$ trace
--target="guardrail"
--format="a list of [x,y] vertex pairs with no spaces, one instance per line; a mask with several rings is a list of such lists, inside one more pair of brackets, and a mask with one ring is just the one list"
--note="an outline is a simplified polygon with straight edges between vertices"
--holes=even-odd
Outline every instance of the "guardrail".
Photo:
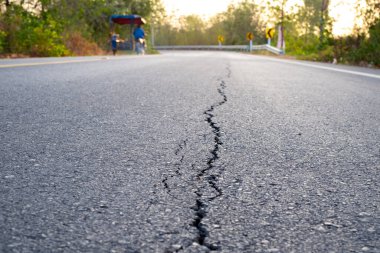
[[[224,45],[220,46],[216,45],[200,45],[188,46],[185,45],[181,46],[155,46],[154,48],[157,50],[213,50],[218,51],[216,50],[225,51],[249,51],[250,49],[249,45]],[[253,45],[252,47],[252,51],[254,51],[265,50],[278,55],[283,54],[284,54],[283,50],[281,50],[275,47],[273,47],[269,45]]]

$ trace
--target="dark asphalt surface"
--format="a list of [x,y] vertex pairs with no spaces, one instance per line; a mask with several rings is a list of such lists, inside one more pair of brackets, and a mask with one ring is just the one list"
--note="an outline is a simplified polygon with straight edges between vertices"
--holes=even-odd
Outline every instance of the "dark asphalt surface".
[[[109,57],[7,60],[0,62],[0,252],[313,252],[380,252],[380,78],[292,64],[287,62],[236,53],[196,52],[165,52],[161,55],[138,57]],[[380,76],[379,70],[316,64],[322,66],[372,74]],[[1,67],[10,64],[28,64],[38,62],[46,65]],[[55,63],[69,60],[82,62]]]

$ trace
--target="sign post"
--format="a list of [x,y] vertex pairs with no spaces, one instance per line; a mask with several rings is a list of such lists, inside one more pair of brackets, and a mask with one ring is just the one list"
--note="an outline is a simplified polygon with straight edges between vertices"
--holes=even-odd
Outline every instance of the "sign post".
[[252,32],[248,32],[246,35],[247,40],[249,40],[249,51],[252,52],[253,44],[253,40],[254,36]]
[[273,28],[266,28],[266,37],[268,40],[268,45],[272,44],[271,43],[271,39],[274,37],[275,29]]

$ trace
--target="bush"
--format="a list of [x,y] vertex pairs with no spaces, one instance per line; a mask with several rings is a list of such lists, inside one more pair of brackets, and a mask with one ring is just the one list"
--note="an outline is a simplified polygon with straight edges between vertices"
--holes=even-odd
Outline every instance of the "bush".
[[332,46],[325,46],[325,48],[321,50],[318,54],[318,59],[319,61],[328,62],[332,62],[334,58],[334,47]]
[[373,26],[372,25],[369,31],[370,35],[370,36],[368,40],[364,45],[362,50],[367,57],[368,62],[375,65],[380,67],[380,19],[378,19]]
[[55,28],[55,22],[50,20],[39,25],[32,30],[29,37],[29,43],[30,43],[27,47],[31,56],[65,56],[69,54],[69,52],[64,45],[61,37],[58,32]]
[[83,37],[82,33],[76,32],[67,32],[65,36],[64,37],[64,43],[66,47],[70,52],[71,54],[75,56],[96,55],[102,54],[104,53],[95,42],[92,42]]
[[353,35],[335,39],[334,44],[334,53],[339,62],[345,63],[358,64],[364,66],[370,65],[380,66],[380,19],[370,27],[369,32],[369,36],[365,34],[361,34]]
[[60,35],[61,31],[60,25],[55,22],[50,16],[46,15],[43,18],[27,11],[21,7],[16,5],[11,5],[6,11],[1,20],[1,25],[5,31],[0,34],[0,52],[7,54],[17,54],[35,56],[63,56],[68,54],[68,51],[64,45]]
[[0,30],[0,54],[4,54],[6,41],[6,34],[5,32]]

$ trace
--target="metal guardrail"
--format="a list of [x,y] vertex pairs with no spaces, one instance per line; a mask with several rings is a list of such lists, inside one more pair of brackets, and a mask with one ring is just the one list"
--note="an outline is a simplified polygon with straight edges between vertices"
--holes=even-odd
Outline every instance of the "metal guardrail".
[[[248,51],[250,50],[249,45],[224,45],[220,46],[216,45],[196,45],[190,46],[185,45],[181,46],[155,46],[154,48],[157,50],[213,50],[218,51],[216,50],[225,51]],[[281,50],[277,48],[266,44],[267,45],[253,45],[252,48],[253,51],[265,50],[278,55],[283,54],[284,54],[283,50]]]

